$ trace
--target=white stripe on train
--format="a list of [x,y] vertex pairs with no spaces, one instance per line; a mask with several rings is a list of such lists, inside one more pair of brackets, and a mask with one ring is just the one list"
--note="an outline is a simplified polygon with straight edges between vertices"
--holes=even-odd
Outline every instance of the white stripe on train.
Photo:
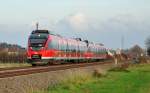
[[[58,60],[63,59],[103,59],[107,57],[43,57],[40,59],[54,59]],[[27,59],[33,59],[31,57],[27,57]]]

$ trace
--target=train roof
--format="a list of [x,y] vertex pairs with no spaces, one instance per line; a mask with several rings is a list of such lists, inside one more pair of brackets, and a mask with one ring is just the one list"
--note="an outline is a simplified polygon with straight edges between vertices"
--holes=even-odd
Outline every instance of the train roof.
[[48,34],[60,36],[61,35],[56,34],[52,31],[46,30],[34,30],[34,32],[33,30],[31,34]]
[[[45,30],[34,30],[34,32],[33,30],[31,34],[48,34],[60,37],[63,37],[61,35],[57,34],[56,35],[53,31]],[[88,44],[95,44],[101,46],[105,46],[103,44],[99,43],[96,44],[96,43],[91,42],[87,40],[83,40],[83,42],[81,38],[72,38],[72,40],[80,41]],[[69,39],[69,38],[68,37],[68,39]]]
[[45,39],[49,37],[48,36],[47,34],[32,34],[32,36],[31,34],[29,38],[31,39],[35,39],[36,37],[36,39],[41,38]]
[[50,32],[47,30],[35,30],[31,32],[33,33],[31,34],[41,33],[45,34],[49,34]]

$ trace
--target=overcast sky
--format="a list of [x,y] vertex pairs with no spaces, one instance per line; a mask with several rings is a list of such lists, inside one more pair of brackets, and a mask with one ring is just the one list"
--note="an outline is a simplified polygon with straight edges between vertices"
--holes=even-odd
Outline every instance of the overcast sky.
[[124,48],[129,48],[136,44],[137,44],[144,48],[145,46],[144,42],[147,37],[150,36],[150,0],[0,0],[0,42],[6,42],[14,44],[18,44],[27,47],[27,39],[31,31],[35,29],[35,23],[39,21],[40,29],[48,29],[55,32],[60,34],[66,37],[80,37],[84,39],[88,39],[90,41],[103,43],[106,46],[110,48],[121,48],[121,38],[124,37]]

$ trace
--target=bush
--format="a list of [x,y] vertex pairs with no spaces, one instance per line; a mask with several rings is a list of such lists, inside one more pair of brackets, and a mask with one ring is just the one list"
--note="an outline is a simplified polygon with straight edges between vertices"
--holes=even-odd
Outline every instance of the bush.
[[130,64],[125,63],[120,66],[114,67],[109,70],[110,71],[123,72],[129,72],[129,70],[127,70],[127,69],[129,65]]
[[26,61],[26,55],[24,54],[11,54],[11,55],[4,53],[0,53],[0,62],[3,63],[25,63]]

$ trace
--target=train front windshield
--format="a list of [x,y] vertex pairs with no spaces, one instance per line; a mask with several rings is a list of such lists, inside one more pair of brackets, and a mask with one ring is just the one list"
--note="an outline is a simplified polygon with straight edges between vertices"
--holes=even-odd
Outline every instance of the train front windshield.
[[34,47],[35,48],[36,47],[41,48],[39,47],[44,47],[48,38],[48,36],[46,35],[42,35],[38,34],[40,35],[31,35],[29,39],[30,47]]
[[30,46],[33,47],[43,47],[46,41],[46,39],[30,39]]

